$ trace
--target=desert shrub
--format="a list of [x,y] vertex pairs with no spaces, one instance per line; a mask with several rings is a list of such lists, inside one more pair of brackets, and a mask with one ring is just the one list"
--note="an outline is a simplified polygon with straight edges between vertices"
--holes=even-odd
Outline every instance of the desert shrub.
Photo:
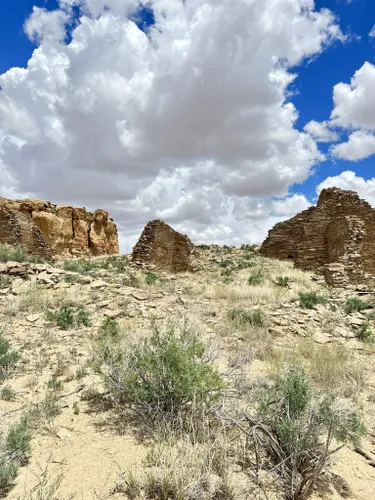
[[61,264],[64,270],[78,273],[83,274],[88,274],[93,271],[97,268],[95,261],[88,259],[79,258],[81,259],[72,259],[66,260]]
[[87,326],[91,326],[91,321],[89,313],[86,311],[82,305],[74,306],[76,305],[63,305],[57,310],[53,311],[49,310],[46,315],[48,321],[55,323],[63,330],[67,330],[75,326],[78,327],[82,325]]
[[317,292],[313,291],[309,292],[300,292],[299,295],[299,299],[300,307],[307,309],[312,309],[317,305],[321,304],[324,305],[326,304],[328,300],[325,296],[317,294]]
[[11,280],[9,276],[1,276],[0,274],[0,289],[10,288]]
[[9,375],[14,368],[15,365],[20,358],[19,352],[12,350],[9,341],[4,338],[2,333],[0,329],[0,382],[4,381]]
[[159,279],[160,279],[159,275],[156,274],[149,271],[148,271],[146,275],[146,283],[149,285],[153,285]]
[[114,339],[118,337],[119,336],[120,330],[118,323],[116,319],[107,317],[103,321],[98,331],[98,338],[103,339]]
[[234,323],[238,327],[245,327],[249,326],[258,327],[262,327],[265,325],[266,317],[261,309],[255,309],[250,311],[240,308],[234,308],[229,310],[227,314],[228,319]]
[[0,398],[5,401],[11,401],[15,400],[16,396],[16,394],[9,386],[5,386],[1,388],[0,393]]
[[25,464],[30,450],[31,433],[29,427],[27,418],[23,416],[18,423],[13,424],[8,430],[4,430],[0,429],[0,497],[7,493],[17,475],[19,466]]
[[375,339],[374,337],[373,330],[369,322],[365,320],[356,334],[357,338],[363,342],[368,343],[373,343]]
[[219,266],[224,268],[228,268],[233,266],[234,264],[232,260],[228,259],[224,259],[219,262]]
[[26,262],[27,258],[27,254],[26,252],[22,247],[14,246],[6,244],[0,244],[0,261],[3,262],[9,261],[22,262]]
[[48,392],[43,400],[39,402],[32,405],[28,411],[27,415],[30,427],[35,429],[42,428],[49,428],[53,422],[54,418],[60,415],[61,409],[58,403],[58,398],[54,392]]
[[99,346],[99,352],[103,363],[102,372],[105,382],[114,400],[122,405],[126,405],[138,411],[153,415],[173,416],[191,404],[206,406],[216,401],[226,385],[206,355],[206,347],[190,329],[185,325],[179,329],[172,325],[162,328],[153,323],[151,337],[147,339],[138,339],[121,346],[115,343],[111,346]]
[[365,434],[365,428],[355,408],[344,400],[322,393],[315,392],[312,388],[309,380],[302,368],[290,367],[278,377],[272,385],[261,390],[259,407],[256,420],[246,416],[247,428],[241,429],[253,437],[252,441],[258,453],[257,466],[268,463],[259,458],[260,449],[271,460],[269,466],[279,474],[285,489],[285,497],[290,500],[303,499],[310,497],[323,472],[329,464],[329,459],[341,446],[331,449],[333,439],[338,443],[352,442],[357,445],[361,436]]
[[368,308],[368,304],[364,301],[356,297],[350,297],[352,298],[348,298],[345,304],[345,312],[348,314],[352,312],[358,312],[364,310]]
[[239,271],[240,270],[245,269],[252,268],[256,266],[256,263],[252,261],[248,261],[245,260],[241,261],[240,261],[235,268],[235,269]]
[[204,251],[210,250],[211,246],[210,248],[210,245],[202,244],[198,244],[200,245],[196,245],[196,249],[197,248]]
[[248,279],[248,284],[252,286],[256,286],[262,284],[264,278],[260,271],[258,271],[253,273],[252,273]]
[[255,251],[256,247],[256,245],[252,244],[241,244],[241,250],[243,250],[247,252],[253,253]]
[[0,244],[0,262],[4,262],[11,261],[20,262],[43,263],[47,261],[47,260],[38,255],[28,255],[25,249],[19,246],[15,246],[6,244]]
[[276,279],[275,284],[280,287],[288,288],[289,287],[290,279],[289,277],[285,276],[278,276]]

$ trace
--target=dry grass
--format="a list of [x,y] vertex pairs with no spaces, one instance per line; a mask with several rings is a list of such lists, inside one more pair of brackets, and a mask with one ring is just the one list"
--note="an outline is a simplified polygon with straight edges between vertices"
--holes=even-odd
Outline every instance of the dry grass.
[[[291,262],[269,261],[257,257],[255,266],[250,269],[244,269],[233,273],[231,277],[232,281],[225,283],[220,283],[216,282],[207,285],[204,292],[204,296],[211,300],[225,300],[230,303],[245,303],[252,306],[256,305],[277,304],[297,300],[299,292],[314,289],[314,285],[311,281],[311,274],[293,268]],[[263,278],[262,282],[258,285],[252,286],[248,284],[249,275],[259,273]],[[289,287],[279,287],[275,283],[278,276],[285,276],[289,278]]]
[[60,306],[65,303],[72,302],[77,302],[78,289],[73,288],[54,291],[49,290],[42,286],[35,283],[30,283],[15,297],[11,297],[6,310],[6,314],[13,316],[17,315],[19,313],[40,313],[45,311],[50,308],[54,308]]

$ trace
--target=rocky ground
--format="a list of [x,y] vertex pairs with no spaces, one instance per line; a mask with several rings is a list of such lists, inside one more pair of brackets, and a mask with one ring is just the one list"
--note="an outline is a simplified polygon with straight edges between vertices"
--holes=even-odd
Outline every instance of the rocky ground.
[[[240,399],[244,386],[250,387],[261,379],[270,378],[286,364],[303,363],[317,387],[341,394],[358,407],[366,423],[367,435],[356,449],[352,446],[343,447],[333,459],[333,477],[340,478],[324,492],[315,492],[325,498],[371,499],[375,490],[375,399],[374,395],[375,369],[372,329],[375,324],[375,297],[372,287],[354,286],[343,289],[328,289],[319,277],[294,269],[290,263],[274,261],[257,256],[249,246],[241,249],[210,246],[195,249],[193,274],[171,275],[133,266],[127,256],[42,264],[7,262],[0,265],[0,316],[3,335],[22,356],[15,369],[0,385],[0,421],[8,426],[26,412],[33,428],[32,448],[28,463],[21,467],[17,478],[6,496],[11,499],[82,499],[133,498],[119,484],[122,473],[142,474],[147,468],[147,458],[156,443],[140,439],[135,425],[118,418],[118,411],[109,404],[105,388],[92,363],[95,337],[105,318],[115,318],[122,331],[134,336],[147,337],[152,321],[178,323],[187,319],[212,347],[217,367],[230,384],[229,397]],[[238,487],[237,498],[284,498],[261,488],[252,490],[241,471],[232,466],[231,472]],[[83,321],[65,329],[57,324],[53,315],[64,303],[83,312]],[[247,311],[260,310],[263,319],[260,325],[246,325],[230,313],[234,309]],[[327,300],[310,308],[300,307],[299,292],[314,291]],[[354,297],[366,302],[366,309],[350,312],[346,307],[347,300]],[[197,462],[198,450],[194,449],[184,457]]]

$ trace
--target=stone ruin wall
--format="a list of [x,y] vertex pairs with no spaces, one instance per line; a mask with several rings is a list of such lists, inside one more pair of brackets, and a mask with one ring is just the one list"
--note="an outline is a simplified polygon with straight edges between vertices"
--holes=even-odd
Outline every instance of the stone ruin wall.
[[312,207],[286,222],[277,224],[271,231],[260,249],[260,253],[266,256],[282,259],[291,259],[298,268],[324,273],[328,283],[341,285],[350,281],[357,282],[363,280],[366,274],[375,275],[375,257],[374,253],[375,229],[375,211],[353,191],[344,191],[337,188],[331,188],[322,191],[317,206]]
[[82,208],[54,205],[49,202],[40,200],[28,200],[12,201],[0,197],[0,242],[9,244],[22,246],[30,254],[40,255],[45,258],[76,256],[96,256],[118,253],[118,239],[116,226],[108,216],[107,212],[100,210],[91,213]]
[[139,265],[154,265],[156,269],[169,272],[183,272],[191,270],[191,254],[193,246],[188,237],[179,233],[162,221],[158,220],[154,220],[147,223],[138,242],[133,249],[132,256],[132,261]]

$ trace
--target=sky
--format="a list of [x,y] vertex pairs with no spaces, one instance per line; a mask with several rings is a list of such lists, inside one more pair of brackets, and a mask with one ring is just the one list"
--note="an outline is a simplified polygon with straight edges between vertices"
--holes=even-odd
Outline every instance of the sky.
[[147,221],[160,218],[187,235],[196,243],[236,244],[261,242],[275,223],[289,218],[315,203],[322,188],[334,186],[355,190],[375,207],[375,4],[374,0],[89,0],[1,0],[0,5],[0,195],[10,198],[35,197],[55,203],[106,209],[118,225],[121,252],[130,251]]

